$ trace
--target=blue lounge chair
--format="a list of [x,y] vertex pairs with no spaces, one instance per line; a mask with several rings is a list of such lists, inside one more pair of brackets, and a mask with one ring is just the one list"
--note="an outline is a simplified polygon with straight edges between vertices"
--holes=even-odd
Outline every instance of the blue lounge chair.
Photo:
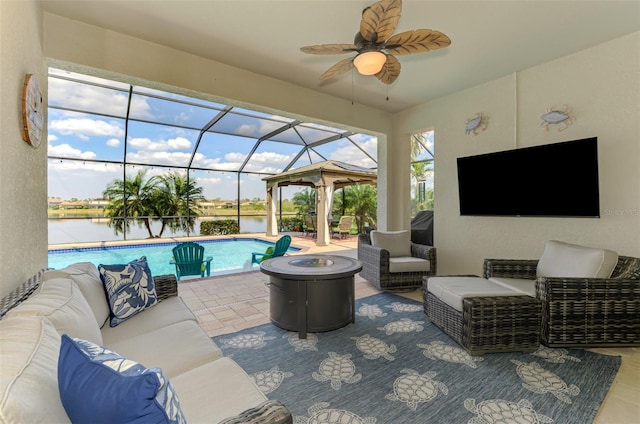
[[205,271],[207,276],[210,276],[210,264],[212,260],[211,256],[204,258],[204,247],[194,242],[186,242],[180,244],[173,248],[173,259],[169,262],[175,265],[176,270],[177,281],[183,276],[192,275],[199,275],[204,278]]
[[269,247],[265,253],[252,252],[252,256],[251,263],[259,264],[263,261],[269,259],[281,256],[285,254],[289,247],[291,242],[291,238],[289,235],[285,235],[278,240],[273,248]]

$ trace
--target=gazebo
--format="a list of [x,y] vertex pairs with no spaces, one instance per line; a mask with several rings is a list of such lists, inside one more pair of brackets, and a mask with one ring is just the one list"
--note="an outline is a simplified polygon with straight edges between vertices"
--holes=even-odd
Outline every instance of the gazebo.
[[266,183],[267,195],[267,236],[278,236],[276,213],[277,207],[278,186],[299,185],[312,187],[317,190],[316,210],[317,216],[327,218],[317,220],[317,246],[327,246],[330,241],[330,215],[334,192],[343,187],[355,184],[377,184],[377,172],[370,169],[337,161],[329,160],[289,170],[279,174],[263,178]]

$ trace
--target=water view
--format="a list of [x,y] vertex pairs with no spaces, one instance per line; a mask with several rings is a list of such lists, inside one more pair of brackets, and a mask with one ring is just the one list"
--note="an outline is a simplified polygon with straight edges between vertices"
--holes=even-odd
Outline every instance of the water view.
[[[49,245],[103,241],[119,241],[124,239],[122,234],[115,235],[113,229],[108,226],[109,219],[104,218],[95,218],[91,219],[49,219],[48,224]],[[266,233],[266,218],[263,216],[251,216],[249,217],[241,217],[239,222],[241,233]],[[133,224],[130,231],[127,235],[126,240],[142,240],[148,238],[148,233],[144,227]],[[197,218],[193,233],[189,234],[191,236],[200,236],[200,223],[204,220],[212,220],[217,218]],[[184,232],[173,232],[168,229],[164,232],[163,237],[183,237],[188,235]],[[160,228],[160,223],[153,223],[151,227],[157,230]],[[229,219],[227,217],[218,219]]]

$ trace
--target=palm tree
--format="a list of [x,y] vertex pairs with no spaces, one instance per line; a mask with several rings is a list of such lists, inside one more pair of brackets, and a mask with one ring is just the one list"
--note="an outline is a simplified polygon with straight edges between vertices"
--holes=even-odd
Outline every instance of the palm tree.
[[[420,134],[414,134],[411,138],[411,176],[412,184],[416,184],[416,191],[419,183],[426,180],[429,173],[433,173],[433,159],[421,160],[417,159],[425,149],[432,157],[433,152],[427,148],[428,144],[427,133],[422,133]],[[433,209],[433,190],[431,189],[425,193],[425,198],[421,198],[416,194],[412,200],[412,214],[416,214],[417,210],[428,209]]]
[[152,198],[156,188],[156,182],[154,178],[146,180],[146,171],[139,171],[134,177],[123,180],[115,180],[107,186],[103,193],[103,197],[109,201],[108,205],[105,208],[105,215],[111,218],[108,225],[113,228],[116,235],[120,233],[126,234],[130,228],[130,217],[139,224],[142,223],[149,233],[149,237],[153,237],[151,226],[151,220],[154,213]]
[[364,233],[364,226],[365,222],[371,222],[375,228],[376,224],[377,218],[377,187],[367,184],[345,187],[345,210],[352,212],[355,217],[359,233]]
[[132,221],[144,225],[148,232],[150,239],[155,237],[151,227],[151,221],[159,219],[163,225],[157,237],[161,237],[167,227],[173,230],[193,231],[196,219],[200,212],[197,202],[203,199],[202,188],[197,186],[196,182],[191,180],[187,182],[186,175],[175,172],[146,179],[146,171],[139,171],[135,176],[124,181],[117,180],[108,185],[102,195],[109,201],[105,209],[105,215],[111,218],[109,226],[114,228],[115,234],[128,232]]
[[315,212],[316,206],[316,190],[308,187],[301,191],[297,192],[293,195],[293,203],[299,215],[305,215],[311,212]]
[[157,185],[153,198],[154,211],[161,217],[162,227],[157,237],[161,237],[166,227],[168,227],[172,230],[182,230],[186,232],[193,231],[196,219],[201,211],[198,205],[198,201],[203,200],[202,189],[194,180],[187,180],[187,175],[177,172],[173,172],[156,177]]

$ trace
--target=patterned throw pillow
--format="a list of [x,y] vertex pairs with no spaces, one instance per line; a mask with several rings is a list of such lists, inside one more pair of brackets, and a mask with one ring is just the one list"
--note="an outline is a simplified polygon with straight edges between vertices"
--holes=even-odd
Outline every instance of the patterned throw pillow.
[[180,403],[173,387],[159,368],[148,369],[139,363],[127,359],[109,350],[88,341],[70,338],[66,334],[62,336],[58,366],[58,387],[63,406],[72,422],[90,422],[95,424],[130,423],[165,423],[178,424],[187,422],[180,408]]
[[100,276],[104,286],[110,308],[110,326],[114,327],[149,307],[155,305],[158,301],[155,287],[152,276],[145,257],[123,265],[99,265]]

